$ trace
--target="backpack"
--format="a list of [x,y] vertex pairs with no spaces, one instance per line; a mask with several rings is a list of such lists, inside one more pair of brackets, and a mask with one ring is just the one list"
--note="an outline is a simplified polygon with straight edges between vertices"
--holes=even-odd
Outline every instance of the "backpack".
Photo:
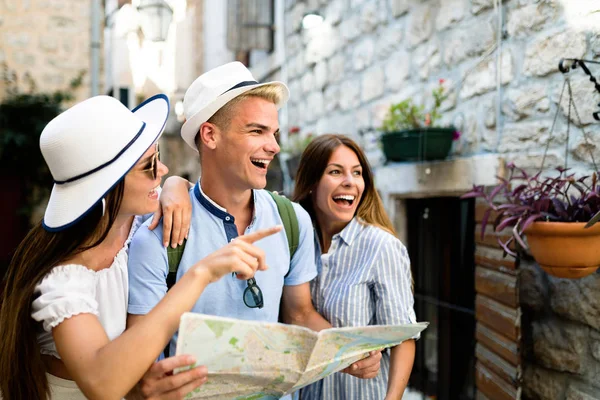
[[[288,243],[291,261],[297,249],[299,242],[299,226],[297,216],[291,201],[285,197],[268,191],[275,202],[277,206],[278,212],[282,220]],[[186,244],[186,239],[183,244],[177,248],[167,247],[167,253],[169,268],[169,272],[166,279],[168,290],[175,284],[177,273],[182,255]]]

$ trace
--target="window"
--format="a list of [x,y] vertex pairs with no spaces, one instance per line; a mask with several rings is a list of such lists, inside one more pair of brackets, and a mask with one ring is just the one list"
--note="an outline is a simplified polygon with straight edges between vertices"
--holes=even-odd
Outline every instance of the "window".
[[228,0],[227,47],[238,54],[246,53],[252,50],[263,50],[269,52],[273,51],[274,35],[274,0]]

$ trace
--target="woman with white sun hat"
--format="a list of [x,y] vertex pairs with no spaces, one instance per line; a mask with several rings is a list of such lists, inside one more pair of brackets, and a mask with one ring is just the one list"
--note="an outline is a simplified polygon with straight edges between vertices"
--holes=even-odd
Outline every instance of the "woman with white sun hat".
[[173,357],[152,365],[176,330],[182,313],[188,311],[208,284],[233,271],[242,279],[249,279],[257,269],[266,269],[264,255],[251,242],[279,231],[278,227],[245,236],[198,262],[169,292],[153,311],[140,323],[125,331],[128,290],[127,255],[129,239],[142,222],[141,216],[154,211],[158,206],[157,188],[168,169],[160,160],[156,143],[164,128],[169,110],[167,96],[157,94],[131,112],[113,97],[97,96],[75,105],[48,123],[41,135],[40,148],[54,179],[54,187],[42,221],[32,229],[19,246],[8,269],[2,292],[0,316],[0,395],[5,399],[47,399],[122,398],[143,378],[143,396],[158,398],[180,398],[206,380],[206,369],[202,366],[174,376],[167,375],[175,366],[190,365],[195,361],[187,356]]

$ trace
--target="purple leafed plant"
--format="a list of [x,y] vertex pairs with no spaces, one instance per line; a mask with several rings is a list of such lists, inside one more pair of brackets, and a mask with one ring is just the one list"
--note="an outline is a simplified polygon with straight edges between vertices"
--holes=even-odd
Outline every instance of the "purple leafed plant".
[[501,182],[488,193],[483,186],[474,186],[472,191],[465,194],[460,198],[484,198],[489,207],[484,214],[481,225],[482,239],[492,211],[496,212],[497,216],[493,224],[494,230],[499,232],[508,227],[512,227],[512,235],[507,241],[497,240],[506,253],[516,257],[515,252],[508,247],[514,239],[522,249],[527,247],[523,240],[523,232],[533,223],[537,221],[566,222],[587,222],[586,228],[595,224],[600,218],[600,187],[597,183],[597,176],[595,172],[591,175],[581,177],[577,179],[564,168],[557,168],[558,176],[554,177],[541,177],[539,172],[531,176],[522,169],[517,167],[512,163],[508,163],[507,167],[509,174],[508,180],[498,176]]

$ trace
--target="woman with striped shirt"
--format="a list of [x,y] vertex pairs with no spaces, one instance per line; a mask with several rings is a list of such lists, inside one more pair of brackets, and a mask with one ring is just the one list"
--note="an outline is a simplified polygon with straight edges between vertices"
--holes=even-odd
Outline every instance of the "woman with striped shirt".
[[[393,227],[373,184],[373,175],[365,155],[358,145],[348,137],[328,134],[319,136],[310,143],[302,154],[293,199],[308,211],[315,225],[318,275],[311,283],[311,293],[315,308],[335,327],[416,323],[411,285],[410,261],[405,247],[395,236]],[[347,374],[334,374],[303,389],[301,396],[302,400],[331,399],[401,399],[413,365],[415,350],[414,340],[409,340],[383,353],[380,372],[374,379],[362,380]]]

